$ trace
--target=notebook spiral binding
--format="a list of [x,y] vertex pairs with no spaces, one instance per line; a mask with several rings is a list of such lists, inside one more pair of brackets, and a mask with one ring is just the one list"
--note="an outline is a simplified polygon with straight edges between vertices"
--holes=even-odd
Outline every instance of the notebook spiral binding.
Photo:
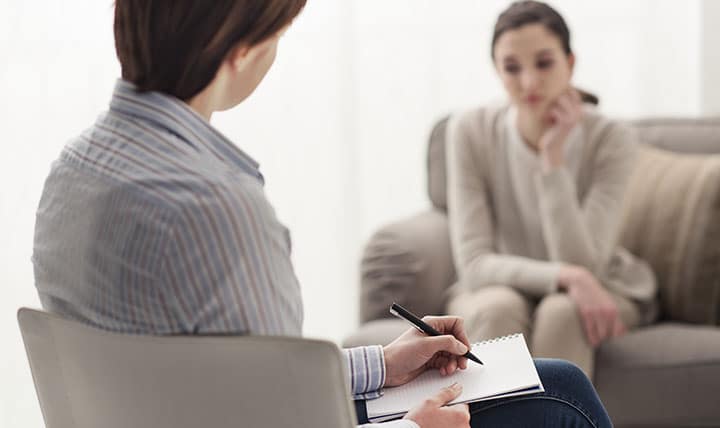
[[512,339],[518,337],[523,337],[522,333],[514,333],[516,334],[512,334],[495,338],[474,343],[474,345],[477,345],[490,344],[506,340]]

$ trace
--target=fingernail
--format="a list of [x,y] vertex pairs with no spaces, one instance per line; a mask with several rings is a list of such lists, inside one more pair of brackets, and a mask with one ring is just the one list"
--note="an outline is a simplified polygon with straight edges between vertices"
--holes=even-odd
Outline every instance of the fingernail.
[[449,386],[451,387],[448,387],[454,390],[457,390],[461,388],[460,384],[457,382],[456,382]]

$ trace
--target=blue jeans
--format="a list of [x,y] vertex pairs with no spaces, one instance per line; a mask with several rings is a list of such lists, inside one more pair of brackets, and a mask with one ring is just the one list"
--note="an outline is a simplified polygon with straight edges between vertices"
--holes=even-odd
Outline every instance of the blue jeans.
[[[478,402],[470,404],[471,427],[515,428],[528,427],[577,428],[581,427],[596,428],[612,428],[612,423],[592,384],[580,369],[567,361],[551,359],[536,359],[535,364],[545,390],[543,393]],[[356,406],[360,423],[367,423],[366,413],[364,401],[357,401]]]

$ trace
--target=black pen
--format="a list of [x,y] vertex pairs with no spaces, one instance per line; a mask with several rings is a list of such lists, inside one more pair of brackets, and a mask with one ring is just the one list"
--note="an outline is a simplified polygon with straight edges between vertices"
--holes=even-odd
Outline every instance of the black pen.
[[[397,303],[393,303],[390,309],[390,313],[396,316],[406,320],[423,333],[429,336],[441,336],[442,334]],[[482,361],[468,350],[469,351],[462,356],[483,365]]]

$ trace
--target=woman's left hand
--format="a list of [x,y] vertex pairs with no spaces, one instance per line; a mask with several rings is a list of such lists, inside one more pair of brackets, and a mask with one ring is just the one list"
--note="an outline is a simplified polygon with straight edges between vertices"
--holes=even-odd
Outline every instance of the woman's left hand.
[[582,101],[578,92],[574,88],[570,88],[557,99],[549,108],[546,119],[548,122],[549,126],[539,140],[539,149],[544,168],[546,172],[562,165],[564,161],[564,147],[566,139],[575,126],[579,123],[583,115]]
[[623,335],[628,330],[620,316],[618,307],[608,291],[604,288],[594,275],[584,268],[579,266],[565,266],[560,271],[558,279],[558,285],[560,289],[564,289],[577,308],[589,344],[594,348],[598,347],[601,343],[609,339]]

